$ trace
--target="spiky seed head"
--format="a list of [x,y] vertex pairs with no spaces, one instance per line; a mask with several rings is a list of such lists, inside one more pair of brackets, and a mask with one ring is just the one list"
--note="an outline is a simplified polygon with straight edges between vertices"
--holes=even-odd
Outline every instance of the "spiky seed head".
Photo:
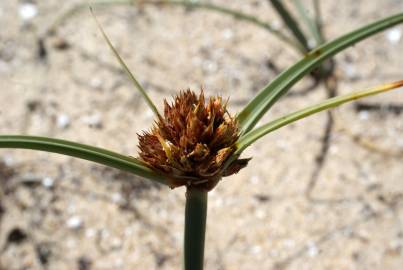
[[236,142],[239,136],[239,128],[238,121],[228,113],[226,108],[227,102],[223,103],[222,97],[212,97],[206,103],[202,89],[198,96],[189,89],[179,93],[171,104],[164,100],[164,115],[158,118],[151,130],[138,134],[139,140],[140,158],[150,167],[165,175],[170,181],[172,187],[185,186],[197,186],[202,189],[211,190],[223,176],[228,176],[234,174],[247,165],[248,159],[237,159],[225,168],[224,164],[236,149]]

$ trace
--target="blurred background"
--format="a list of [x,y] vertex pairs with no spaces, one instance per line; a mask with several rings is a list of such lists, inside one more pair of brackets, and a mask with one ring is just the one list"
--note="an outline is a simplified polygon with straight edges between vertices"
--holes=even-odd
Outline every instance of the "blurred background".
[[[355,102],[333,111],[314,116],[270,134],[249,149],[244,156],[253,158],[248,167],[235,176],[225,179],[210,193],[206,241],[206,269],[400,269],[403,264],[403,93],[398,91]],[[0,269],[79,269],[180,269],[181,259],[185,190],[180,188],[173,190],[118,171],[85,161],[53,154],[23,150],[0,149]],[[153,120],[152,112],[127,78],[101,36],[84,1],[27,1],[7,0],[0,3],[0,134],[27,134],[62,138],[106,148],[128,155],[137,156],[137,133],[150,127]],[[301,58],[301,54],[265,29],[247,21],[209,10],[172,5],[156,5],[139,1],[133,5],[117,4],[101,5],[93,4],[96,15],[123,58],[157,104],[181,90],[189,88],[198,91],[202,86],[208,95],[230,96],[229,110],[233,113],[239,112],[257,92],[280,72]],[[403,79],[403,26],[398,26],[354,46],[336,57],[334,74],[338,82],[332,94],[343,94],[384,83]],[[403,11],[403,2],[399,0],[357,1],[320,1],[324,37],[329,40],[375,20]],[[264,117],[261,123],[332,96],[320,82],[308,75]],[[292,36],[268,0],[227,1],[199,1],[210,3],[250,14],[286,35]],[[300,22],[298,12],[291,0],[283,2]],[[314,15],[313,1],[304,0],[308,15]],[[308,33],[306,26],[301,22],[301,28]]]

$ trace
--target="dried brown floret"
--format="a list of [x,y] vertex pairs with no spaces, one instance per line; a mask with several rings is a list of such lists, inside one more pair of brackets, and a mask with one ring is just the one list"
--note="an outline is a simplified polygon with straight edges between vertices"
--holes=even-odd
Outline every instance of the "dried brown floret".
[[227,103],[223,103],[221,97],[212,97],[206,103],[202,90],[199,96],[189,90],[179,92],[171,105],[164,100],[164,116],[158,118],[150,132],[144,132],[138,135],[139,139],[140,158],[152,168],[167,176],[171,180],[171,187],[196,185],[207,190],[212,189],[222,177],[234,174],[247,165],[248,159],[237,159],[225,168],[224,164],[236,149],[235,144],[239,136],[239,125],[235,117],[231,117],[226,108]]

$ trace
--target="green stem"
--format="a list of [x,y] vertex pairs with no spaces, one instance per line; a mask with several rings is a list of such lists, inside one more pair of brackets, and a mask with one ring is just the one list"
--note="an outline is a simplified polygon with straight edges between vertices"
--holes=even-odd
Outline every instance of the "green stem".
[[202,270],[203,268],[206,223],[207,211],[207,191],[202,190],[188,186],[186,194],[185,222],[184,243],[184,270]]

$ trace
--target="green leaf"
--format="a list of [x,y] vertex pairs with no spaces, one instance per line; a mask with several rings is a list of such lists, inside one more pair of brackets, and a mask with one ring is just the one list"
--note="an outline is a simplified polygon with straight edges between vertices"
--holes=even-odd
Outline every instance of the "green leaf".
[[247,147],[253,143],[260,138],[271,132],[296,121],[309,116],[328,109],[336,107],[344,103],[355,100],[365,97],[378,94],[398,88],[403,86],[403,80],[401,81],[395,82],[388,84],[386,84],[362,91],[340,96],[329,99],[317,104],[298,111],[292,113],[277,119],[266,124],[248,133],[239,139],[237,143],[237,150],[235,154],[238,155]]
[[305,75],[321,64],[325,60],[335,55],[339,52],[360,41],[393,26],[403,22],[403,12],[386,18],[365,26],[340,37],[315,49],[307,54],[304,58],[283,72],[261,90],[256,97],[251,100],[241,112],[238,116],[238,119],[242,128],[242,133],[245,134],[250,131],[275,102],[282,96]]
[[62,154],[79,158],[91,161],[132,173],[163,184],[168,185],[167,180],[162,175],[158,174],[147,167],[140,161],[134,158],[122,155],[105,149],[63,140],[43,137],[26,136],[14,135],[0,135],[0,148],[14,148],[38,150],[43,151]]
[[[51,35],[56,32],[60,25],[61,25],[71,18],[79,13],[84,10],[87,10],[89,6],[89,2],[85,2],[83,3],[78,3],[74,5],[73,5],[68,9],[57,16],[55,20],[48,26],[46,28],[43,34],[41,35]],[[91,6],[104,7],[108,7],[112,5],[130,5],[134,4],[134,0],[97,0],[95,1],[91,1]]]
[[157,117],[161,118],[157,108],[149,97],[144,89],[139,83],[134,76],[117,51],[112,44],[110,40],[103,29],[101,25],[97,19],[91,7],[90,6],[90,10],[93,17],[97,25],[108,45],[111,50],[123,69],[125,70],[135,87],[139,90],[143,97],[146,101],[150,108],[154,113]]
[[285,35],[280,31],[271,26],[269,23],[259,20],[256,16],[249,14],[245,13],[242,11],[231,9],[224,6],[210,3],[205,3],[197,1],[181,0],[175,0],[147,1],[147,0],[142,3],[147,4],[165,4],[183,6],[191,8],[203,9],[212,11],[223,14],[232,16],[236,19],[241,20],[252,23],[256,25],[265,29],[284,42],[287,43],[299,51],[304,51],[304,48],[298,43]]
[[274,8],[280,16],[285,24],[302,46],[305,49],[301,52],[303,53],[307,53],[310,49],[307,40],[304,33],[303,32],[300,28],[298,23],[294,18],[290,12],[288,10],[283,4],[281,0],[270,0],[270,2]]
[[[271,26],[270,23],[260,20],[256,16],[242,12],[242,11],[231,9],[224,6],[210,3],[204,3],[196,1],[182,0],[162,0],[158,1],[142,0],[95,0],[91,2],[91,6],[107,7],[114,5],[133,5],[137,3],[140,5],[148,4],[159,5],[172,5],[181,6],[189,8],[202,9],[207,10],[234,17],[236,19],[251,23],[268,31],[282,41],[288,44],[298,51],[304,51],[300,44],[293,39],[285,35],[280,31]],[[88,7],[88,3],[78,3],[60,15],[56,19],[48,28],[45,32],[45,34],[50,34],[56,31],[58,27],[70,18]]]
[[324,41],[319,30],[316,19],[310,17],[306,8],[301,2],[300,0],[292,0],[293,5],[295,6],[302,20],[305,24],[309,30],[312,36],[315,40],[316,42],[316,46],[320,45],[325,42]]

